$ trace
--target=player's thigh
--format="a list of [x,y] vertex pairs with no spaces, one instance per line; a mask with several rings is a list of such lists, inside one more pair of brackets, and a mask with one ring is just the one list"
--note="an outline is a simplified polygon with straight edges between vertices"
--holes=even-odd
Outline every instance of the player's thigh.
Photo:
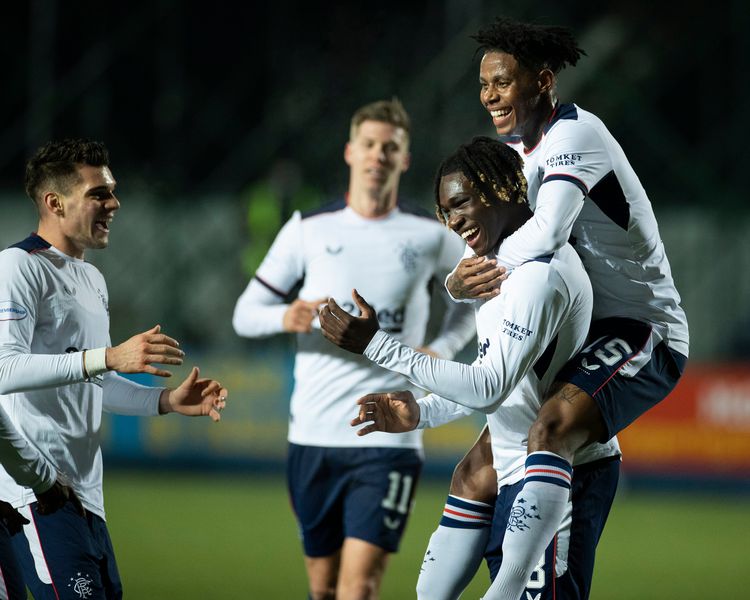
[[482,502],[490,504],[494,501],[497,489],[497,475],[493,465],[493,460],[489,428],[485,425],[477,440],[472,447],[456,466],[451,480],[450,489],[451,494],[463,498]]
[[[16,557],[11,540],[11,536],[6,527],[4,522],[0,520],[0,600],[26,600],[26,588],[21,568]],[[22,533],[17,533],[16,536],[22,536]]]
[[26,583],[36,600],[77,600],[84,598],[95,600],[109,600],[122,598],[122,587],[113,551],[105,523],[99,516],[88,514],[82,518],[70,502],[51,515],[39,515],[34,504],[18,509],[31,522],[24,527],[23,537],[14,535],[13,546],[22,569]]
[[346,449],[296,445],[291,443],[288,448],[287,469],[287,480],[291,503],[297,519],[303,545],[304,552],[307,557],[324,559],[338,552],[344,542],[343,523],[343,513],[344,499],[349,483],[349,470],[341,459],[340,453]]
[[352,465],[344,508],[344,533],[346,538],[354,538],[368,542],[389,552],[396,552],[410,514],[414,495],[423,464],[421,452],[413,449],[385,448],[358,448],[352,449]]
[[587,394],[597,403],[606,430],[598,441],[607,441],[645,412],[666,397],[674,388],[684,369],[686,358],[668,347],[647,323],[627,318],[609,318],[593,321],[588,345],[561,370],[556,380],[572,384]]

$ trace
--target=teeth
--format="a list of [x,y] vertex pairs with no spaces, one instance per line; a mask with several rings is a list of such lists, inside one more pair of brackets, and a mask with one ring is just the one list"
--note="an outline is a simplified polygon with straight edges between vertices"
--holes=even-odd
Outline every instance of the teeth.
[[465,240],[475,234],[478,230],[478,228],[473,228],[466,231],[461,234],[461,237]]
[[503,109],[491,111],[490,112],[490,113],[493,118],[506,116],[510,114],[511,110],[510,108],[507,108]]

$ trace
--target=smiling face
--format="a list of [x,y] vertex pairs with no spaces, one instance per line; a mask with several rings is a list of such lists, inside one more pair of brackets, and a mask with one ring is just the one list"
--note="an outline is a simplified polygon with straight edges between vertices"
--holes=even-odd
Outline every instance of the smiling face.
[[480,67],[480,100],[489,113],[497,133],[502,136],[521,136],[526,147],[533,147],[541,137],[542,129],[552,112],[554,104],[552,92],[555,77],[549,69],[543,69],[537,74],[525,68],[510,54],[499,51],[487,51],[483,56]]
[[490,198],[483,202],[479,193],[464,173],[457,171],[442,175],[439,186],[439,208],[448,227],[461,236],[478,257],[491,252],[508,236],[521,226],[532,215],[527,203],[504,202],[494,198]]
[[64,253],[77,258],[83,258],[84,250],[106,248],[109,240],[109,227],[115,213],[121,205],[114,194],[116,183],[108,166],[96,167],[82,164],[77,166],[77,179],[64,190],[49,190],[42,194],[43,209],[38,234]]
[[385,214],[395,206],[400,175],[407,170],[409,164],[408,135],[404,129],[386,122],[365,119],[359,126],[345,149],[345,160],[350,168],[349,201],[352,208],[365,216],[379,216]]

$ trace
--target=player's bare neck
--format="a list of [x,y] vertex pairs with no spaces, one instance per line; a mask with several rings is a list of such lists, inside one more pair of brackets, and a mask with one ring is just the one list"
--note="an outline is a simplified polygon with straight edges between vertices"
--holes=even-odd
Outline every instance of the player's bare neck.
[[357,214],[365,218],[372,219],[382,218],[392,211],[396,205],[396,192],[392,191],[386,194],[365,190],[358,192],[350,190],[348,198],[348,204]]
[[62,230],[53,223],[48,220],[43,220],[39,222],[37,230],[37,235],[46,241],[58,250],[65,254],[74,258],[80,259],[84,259],[84,249],[77,246],[71,239],[66,236]]
[[526,149],[530,150],[537,146],[541,140],[545,128],[554,114],[556,98],[548,95],[541,98],[537,109],[530,117],[524,128],[524,132],[522,136],[522,141]]

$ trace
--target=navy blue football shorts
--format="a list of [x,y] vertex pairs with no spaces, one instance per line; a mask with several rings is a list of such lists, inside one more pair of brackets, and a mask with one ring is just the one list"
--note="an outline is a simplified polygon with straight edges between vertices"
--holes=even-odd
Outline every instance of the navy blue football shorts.
[[[26,590],[21,569],[14,552],[11,539],[12,537],[4,520],[0,519],[0,600],[27,600]],[[22,533],[16,533],[15,536],[22,536]]]
[[345,538],[356,538],[374,544],[389,552],[396,552],[411,510],[413,497],[423,463],[420,451],[413,449],[387,448],[348,448],[304,446],[289,443],[287,471],[288,485],[292,506],[298,521],[305,554],[309,557],[321,557],[330,555],[340,549]]
[[110,538],[105,521],[98,516],[88,512],[85,518],[78,514],[70,502],[51,515],[39,515],[36,503],[20,508],[19,512],[31,521],[24,528],[24,535],[15,535],[12,539],[15,552],[21,566],[26,583],[36,600],[110,600],[122,598],[122,587]]
[[[537,600],[584,600],[589,597],[593,573],[595,551],[610,511],[619,479],[620,461],[619,456],[602,459],[574,467],[571,489],[571,503],[560,528],[533,572],[522,597]],[[484,554],[492,580],[496,577],[502,562],[502,545],[510,512],[514,501],[524,482],[522,480],[513,485],[502,487],[497,496],[489,540]]]
[[573,384],[590,395],[599,407],[607,428],[606,441],[617,434],[649,409],[665,398],[675,387],[684,370],[687,359],[684,355],[670,348],[656,336],[649,324],[629,318],[607,318],[592,322],[586,347],[566,364],[558,375],[556,380]]

